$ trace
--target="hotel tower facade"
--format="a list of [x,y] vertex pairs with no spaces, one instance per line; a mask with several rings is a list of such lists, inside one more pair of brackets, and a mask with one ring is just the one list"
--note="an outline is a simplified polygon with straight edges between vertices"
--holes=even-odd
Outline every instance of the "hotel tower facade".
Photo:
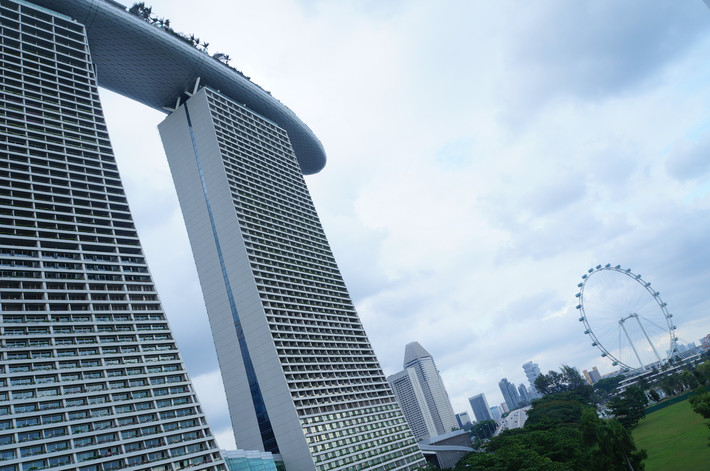
[[26,3],[1,0],[0,61],[0,305],[2,309],[0,363],[0,471],[45,469],[93,471],[129,468],[162,471],[181,469],[226,469],[184,367],[146,264],[117,171],[100,105],[95,75],[83,26],[67,16]]
[[127,13],[122,5],[110,0],[0,0],[2,63],[0,113],[0,226],[2,343],[0,367],[0,471],[22,471],[45,468],[89,471],[126,468],[152,470],[223,469],[223,464],[173,340],[144,259],[119,178],[98,99],[97,84],[169,114],[160,129],[189,234],[211,324],[236,439],[239,447],[280,453],[288,470],[415,469],[425,463],[386,381],[342,280],[302,176],[320,171],[326,158],[318,138],[286,107],[236,71],[160,29]]

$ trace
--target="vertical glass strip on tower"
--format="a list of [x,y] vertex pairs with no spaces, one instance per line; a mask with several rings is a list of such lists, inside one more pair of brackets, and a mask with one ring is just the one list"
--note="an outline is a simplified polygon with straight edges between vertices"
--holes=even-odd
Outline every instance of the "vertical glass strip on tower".
[[0,471],[22,471],[41,469],[93,471],[128,468],[155,471],[189,469],[221,470],[225,468],[184,367],[153,285],[126,201],[105,126],[83,26],[69,18],[21,1],[0,0],[0,328]]
[[[238,446],[265,450],[277,445],[287,469],[302,470],[415,469],[425,463],[384,376],[350,298],[328,244],[286,132],[281,127],[205,86],[174,112],[159,126],[188,230],[214,336]],[[273,432],[276,445],[266,442],[263,434],[265,419]],[[255,372],[257,385],[246,378],[250,367]],[[256,403],[264,405],[266,415],[254,410]]]

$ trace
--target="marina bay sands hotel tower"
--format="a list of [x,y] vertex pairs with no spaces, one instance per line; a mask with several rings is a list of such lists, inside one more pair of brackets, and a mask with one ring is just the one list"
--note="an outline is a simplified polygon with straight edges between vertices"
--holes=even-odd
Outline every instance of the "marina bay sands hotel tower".
[[168,114],[159,128],[185,220],[209,316],[237,444],[241,448],[279,453],[287,470],[413,470],[426,464],[388,385],[339,272],[302,176],[319,172],[326,163],[321,142],[293,112],[241,74],[176,36],[129,13],[114,0],[0,0],[0,471],[43,469],[90,471],[125,469],[160,471],[226,469],[178,351],[151,278],[118,175],[97,92],[99,85]]

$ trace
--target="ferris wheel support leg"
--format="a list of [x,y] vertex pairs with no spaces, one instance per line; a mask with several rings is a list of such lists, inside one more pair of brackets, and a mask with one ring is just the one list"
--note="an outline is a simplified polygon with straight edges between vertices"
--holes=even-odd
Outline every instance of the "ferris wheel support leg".
[[634,353],[639,363],[641,368],[645,367],[644,366],[643,362],[642,362],[638,353],[625,327],[624,322],[625,319],[619,321],[619,323],[625,334]]
[[637,314],[635,317],[639,325],[654,353],[659,363],[661,362],[661,359],[655,347],[651,341],[645,329],[640,321],[639,317]]

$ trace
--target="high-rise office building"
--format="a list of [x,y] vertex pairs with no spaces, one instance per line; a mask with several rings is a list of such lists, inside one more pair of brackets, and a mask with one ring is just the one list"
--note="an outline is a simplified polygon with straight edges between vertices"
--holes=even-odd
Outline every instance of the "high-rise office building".
[[598,370],[596,366],[595,365],[589,373],[591,379],[593,384],[601,380],[601,375]]
[[444,434],[458,427],[449,398],[442,380],[431,355],[417,342],[406,344],[403,364],[404,370],[387,378],[403,411],[409,425],[418,440]]
[[521,401],[522,402],[526,405],[530,405],[532,401],[533,398],[528,390],[525,385],[521,383],[518,387],[518,390]]
[[583,375],[589,385],[593,385],[601,379],[601,375],[598,370],[596,366],[594,367],[593,367],[592,371],[583,370]]
[[425,397],[439,434],[443,434],[455,429],[457,425],[449,397],[440,374],[430,353],[426,350],[417,342],[411,342],[405,346],[405,353],[403,363],[404,369],[413,369],[424,386]]
[[492,419],[498,421],[502,418],[502,408],[499,406],[493,406],[489,408],[489,409]]
[[582,373],[583,373],[583,377],[584,377],[588,385],[593,385],[594,383],[594,382],[591,377],[588,370],[584,369]]
[[473,412],[476,418],[477,422],[481,422],[485,420],[491,420],[492,418],[488,404],[485,395],[482,393],[475,396],[469,398],[469,402],[471,406]]
[[[326,159],[319,141],[294,113],[242,75],[168,32],[127,13],[123,6],[111,0],[31,0],[2,0],[3,114],[4,207],[2,222],[7,273],[2,290],[4,330],[3,374],[13,400],[0,442],[30,441],[6,468],[116,469],[130,465],[153,470],[223,467],[166,323],[144,261],[113,160],[96,93],[96,70],[99,85],[171,114],[161,126],[204,291],[237,440],[240,447],[281,452],[287,468],[300,470],[373,469],[413,469],[425,463],[376,359],[335,264],[301,174],[321,170]],[[186,147],[175,150],[172,138]]]
[[129,468],[167,471],[186,468],[207,470],[226,469],[180,356],[148,270],[116,166],[99,101],[95,73],[83,25],[68,16],[22,1],[0,0],[0,288],[1,321],[0,378],[0,471],[23,471],[37,469],[96,471]]
[[700,351],[702,352],[706,352],[710,350],[710,334],[707,335],[703,337],[704,338],[699,339],[700,343]]
[[457,413],[455,416],[458,424],[461,429],[468,429],[472,426],[472,422],[468,413],[466,412],[460,412],[462,413]]
[[422,440],[439,435],[428,407],[426,401],[422,387],[416,374],[412,369],[405,369],[387,378],[392,389],[412,432],[417,440]]
[[530,361],[522,365],[522,367],[525,373],[530,385],[530,390],[536,397],[540,395],[535,386],[535,380],[541,373],[538,364]]
[[520,408],[520,397],[518,391],[513,383],[509,382],[507,378],[503,378],[499,383],[499,387],[509,410],[514,410]]

